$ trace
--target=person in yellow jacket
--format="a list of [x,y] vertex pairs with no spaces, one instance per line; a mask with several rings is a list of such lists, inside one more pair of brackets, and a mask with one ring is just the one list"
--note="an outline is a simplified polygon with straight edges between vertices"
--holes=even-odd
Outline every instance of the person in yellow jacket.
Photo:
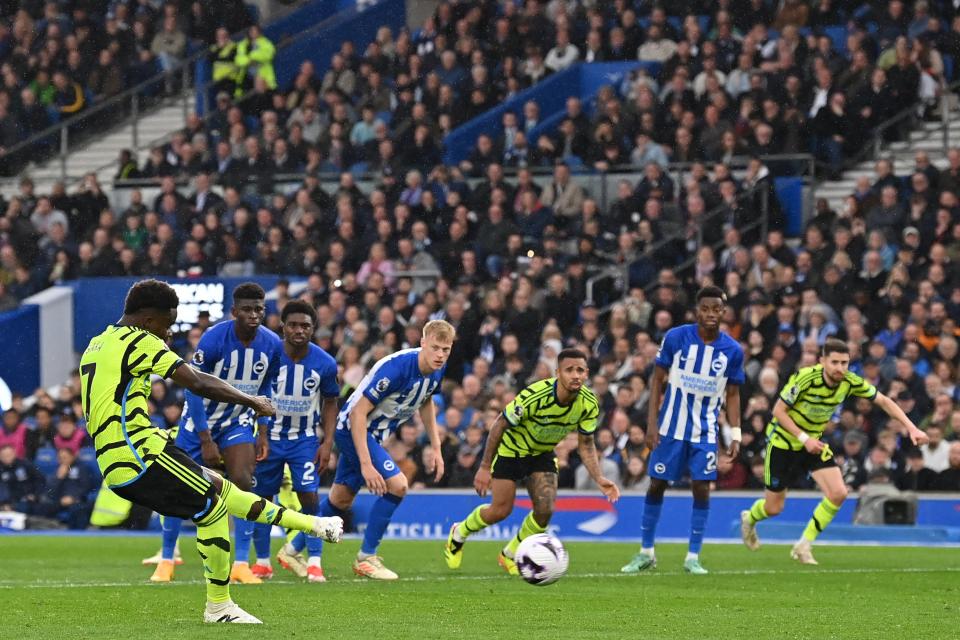
[[270,89],[276,89],[277,85],[273,62],[276,52],[275,45],[265,37],[258,25],[253,25],[248,30],[247,37],[238,44],[236,56],[234,62],[242,75],[235,92],[236,97],[241,97],[246,89],[252,86],[254,77],[262,77]]
[[209,59],[212,66],[212,79],[215,85],[215,93],[222,91],[232,92],[236,88],[238,81],[242,80],[240,71],[235,63],[235,59],[237,52],[237,43],[231,40],[228,30],[223,27],[216,29],[215,42],[209,49]]

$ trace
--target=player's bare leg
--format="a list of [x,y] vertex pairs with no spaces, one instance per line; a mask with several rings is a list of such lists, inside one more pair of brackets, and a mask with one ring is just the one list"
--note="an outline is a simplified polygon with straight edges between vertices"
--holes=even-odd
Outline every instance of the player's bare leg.
[[[220,449],[222,455],[227,476],[236,486],[244,491],[250,491],[253,483],[253,475],[256,463],[256,455],[254,445],[250,443],[244,443]],[[252,572],[249,563],[250,546],[253,533],[253,524],[241,519],[235,518],[235,559],[231,572],[231,582],[243,584],[259,584],[264,581]]]
[[693,497],[693,509],[691,519],[690,546],[683,565],[684,571],[693,575],[704,575],[708,573],[699,560],[699,553],[702,543],[709,506],[710,488],[710,482],[703,480],[695,480],[690,484]]
[[448,567],[452,569],[458,569],[462,561],[462,549],[467,537],[503,520],[509,516],[512,511],[516,495],[516,483],[512,480],[500,478],[493,478],[490,485],[491,497],[491,503],[478,507],[467,516],[463,521],[454,523],[451,527],[444,549],[444,556]]
[[499,564],[513,576],[519,573],[515,563],[515,555],[520,542],[528,536],[545,532],[552,516],[557,492],[557,474],[552,472],[535,472],[530,474],[527,483],[527,490],[531,500],[533,509],[524,519],[518,532],[500,553]]
[[847,496],[847,490],[839,467],[830,467],[813,471],[811,475],[825,496],[815,510],[805,529],[801,538],[791,549],[791,557],[803,564],[818,565],[812,554],[812,543],[833,519],[840,509]]
[[[368,530],[365,534],[364,542],[353,564],[353,572],[360,576],[380,580],[395,580],[400,576],[385,566],[382,559],[373,548],[364,549],[364,545],[369,545],[369,524]],[[381,499],[395,500],[397,504],[405,497],[408,488],[406,476],[401,473],[385,479],[387,492]]]
[[642,538],[641,549],[629,562],[620,569],[622,573],[636,573],[657,567],[654,546],[655,530],[663,500],[664,493],[667,487],[667,481],[657,478],[652,478],[647,492],[641,526]]
[[756,530],[756,524],[765,519],[777,516],[783,511],[786,498],[787,491],[774,491],[766,489],[763,498],[759,499],[747,510],[741,511],[741,537],[746,547],[751,550],[759,549],[760,543]]

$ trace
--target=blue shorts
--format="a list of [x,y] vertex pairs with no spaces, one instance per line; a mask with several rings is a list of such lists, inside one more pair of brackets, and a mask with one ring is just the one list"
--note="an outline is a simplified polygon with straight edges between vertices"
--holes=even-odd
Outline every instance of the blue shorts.
[[291,473],[293,490],[300,492],[316,492],[319,486],[319,481],[316,471],[315,460],[319,447],[319,440],[315,438],[302,438],[295,440],[269,440],[269,456],[264,460],[257,463],[254,475],[252,492],[262,497],[272,497],[278,493],[282,482],[284,465],[288,463]]
[[[355,493],[366,484],[361,472],[360,464],[350,431],[337,429],[335,433],[335,443],[340,453],[334,483],[346,485]],[[399,467],[382,446],[368,432],[367,439],[367,444],[373,465],[382,476],[386,480],[400,473]]]
[[[213,440],[221,451],[226,448],[242,444],[255,444],[255,436],[252,426],[236,424],[223,429],[212,435]],[[175,444],[184,451],[199,464],[204,465],[201,453],[201,445],[199,437],[195,431],[189,431],[181,426],[177,434]]]
[[682,479],[685,471],[689,471],[692,480],[717,480],[717,464],[718,448],[716,443],[697,443],[665,437],[661,437],[659,444],[651,453],[648,462],[648,472],[651,477],[671,481],[678,481]]

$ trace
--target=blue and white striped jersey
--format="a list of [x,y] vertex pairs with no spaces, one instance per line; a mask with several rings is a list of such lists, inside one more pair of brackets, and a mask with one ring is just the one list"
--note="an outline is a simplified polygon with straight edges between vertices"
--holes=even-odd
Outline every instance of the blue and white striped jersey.
[[439,387],[446,367],[427,376],[421,374],[418,363],[418,357],[421,349],[418,347],[399,351],[383,358],[375,364],[352,393],[338,415],[337,429],[350,431],[349,414],[361,397],[365,396],[376,407],[368,415],[368,432],[380,443],[401,425],[409,421],[426,399],[431,397]]
[[273,400],[277,412],[269,433],[270,440],[293,440],[316,437],[321,418],[322,398],[338,398],[339,388],[337,381],[337,364],[333,357],[316,345],[310,343],[306,357],[296,362],[283,349]]
[[687,324],[669,330],[664,338],[656,358],[656,365],[669,371],[668,381],[658,418],[660,435],[696,443],[717,443],[719,411],[725,399],[726,384],[742,385],[744,381],[743,352],[737,341],[722,331],[716,340],[707,345],[700,339],[697,324]]
[[[200,340],[191,364],[200,370],[220,378],[232,386],[250,395],[272,395],[272,389],[277,377],[283,351],[281,339],[273,331],[261,326],[253,340],[247,347],[239,340],[234,329],[234,320],[228,320],[209,327]],[[253,425],[255,418],[254,412],[245,406],[219,402],[196,395],[189,391],[185,392],[187,408],[181,420],[181,428],[191,431],[209,430],[214,434],[225,428],[238,424]],[[260,424],[269,424],[270,418],[261,418]]]

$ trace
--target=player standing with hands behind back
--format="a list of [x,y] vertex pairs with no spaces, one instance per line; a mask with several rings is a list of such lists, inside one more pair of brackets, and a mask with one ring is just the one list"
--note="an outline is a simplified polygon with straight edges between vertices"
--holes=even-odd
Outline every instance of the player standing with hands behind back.
[[[621,571],[625,573],[635,573],[655,567],[654,538],[668,481],[679,481],[689,470],[693,500],[689,548],[683,567],[686,572],[697,575],[707,574],[698,560],[709,510],[710,482],[717,479],[718,441],[718,416],[724,401],[732,439],[727,456],[738,456],[741,437],[740,420],[740,385],[744,383],[743,352],[738,342],[718,328],[726,303],[726,294],[719,287],[707,286],[696,294],[696,323],[672,328],[666,334],[657,355],[651,382],[646,442],[651,452],[648,462],[651,482],[646,496],[641,528],[642,540],[641,550]],[[667,385],[661,402],[661,392],[665,381]]]
[[816,508],[801,537],[791,550],[791,557],[803,564],[818,564],[811,552],[812,543],[839,511],[847,495],[847,490],[839,467],[829,446],[820,440],[824,429],[836,410],[850,396],[870,399],[892,418],[906,426],[910,438],[914,445],[926,444],[928,436],[916,427],[897,404],[861,377],[849,371],[850,356],[847,343],[831,337],[825,341],[819,364],[801,369],[792,375],[782,390],[773,410],[773,418],[767,428],[768,441],[765,459],[765,494],[752,505],[751,509],[741,513],[741,533],[745,546],[755,551],[760,545],[755,528],[756,522],[778,515],[783,509],[787,490],[792,483],[809,472],[825,496]]

